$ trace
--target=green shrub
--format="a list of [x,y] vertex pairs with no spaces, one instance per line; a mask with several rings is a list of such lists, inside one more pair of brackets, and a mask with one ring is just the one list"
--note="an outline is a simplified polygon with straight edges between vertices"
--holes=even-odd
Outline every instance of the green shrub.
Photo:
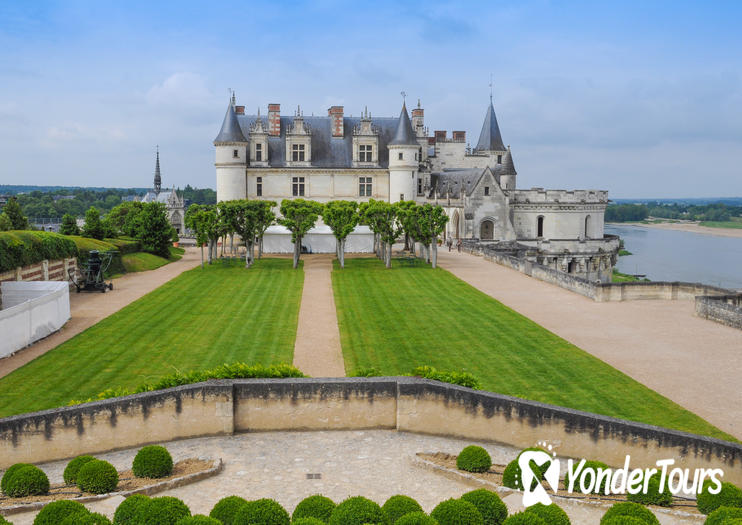
[[289,525],[290,521],[289,513],[278,503],[275,500],[264,498],[253,501],[249,501],[238,510],[233,521],[233,525]]
[[76,483],[77,475],[79,470],[84,464],[88,462],[97,459],[92,456],[88,455],[82,455],[73,459],[69,462],[64,470],[63,477],[65,484],[71,485]]
[[485,472],[489,470],[492,464],[491,458],[488,452],[480,446],[471,445],[464,448],[459,454],[456,461],[457,467],[458,469],[470,472]]
[[646,494],[644,493],[643,486],[641,491],[636,494],[627,494],[627,500],[633,502],[645,505],[655,505],[667,507],[672,506],[673,499],[666,480],[664,490],[660,493],[660,486],[661,474],[658,472],[651,476],[648,481]]
[[422,512],[423,510],[417,501],[410,497],[405,495],[394,495],[387,500],[382,506],[382,510],[390,523],[394,523],[401,517],[407,514],[415,512]]
[[341,525],[388,524],[386,517],[378,504],[366,498],[359,496],[348,498],[339,504],[333,511],[328,523],[331,525]]
[[570,521],[568,516],[564,510],[555,504],[545,505],[538,503],[526,509],[525,512],[537,515],[539,517],[549,525],[570,525]]
[[520,512],[510,516],[504,521],[503,525],[552,525],[546,522],[542,518],[535,514],[524,512]]
[[711,494],[708,490],[711,484],[704,483],[702,489],[697,496],[697,504],[698,510],[704,514],[709,514],[713,511],[722,506],[731,507],[742,507],[742,491],[739,487],[727,482],[722,482],[721,491],[717,494]]
[[476,507],[472,503],[459,499],[448,499],[438,504],[429,515],[441,525],[483,525],[484,523],[482,515]]
[[235,495],[225,497],[218,501],[212,509],[209,516],[218,520],[225,525],[232,525],[235,515],[240,508],[248,502],[244,499]]
[[89,513],[87,514],[79,514],[69,516],[62,521],[59,525],[112,525],[109,519],[105,516],[99,513]]
[[615,516],[605,521],[601,521],[601,525],[646,525],[646,522],[639,518],[628,516]]
[[[502,478],[502,482],[503,486],[519,490],[523,490],[522,481],[522,473],[517,458],[509,463],[504,470]],[[532,482],[532,488],[539,484],[536,477]],[[534,468],[534,472],[537,474],[538,470]],[[535,463],[531,465],[535,468]]]
[[461,495],[461,499],[474,505],[482,516],[484,525],[500,525],[508,515],[508,511],[506,506],[497,494],[486,489],[477,489]]
[[471,374],[467,372],[440,371],[431,366],[419,366],[412,370],[410,375],[458,385],[474,389],[482,389],[481,382]]
[[610,522],[610,520],[619,516],[624,516],[636,518],[643,521],[647,525],[659,525],[659,522],[655,515],[647,508],[639,504],[631,502],[623,502],[612,505],[603,516],[600,523],[601,525],[605,525]]
[[727,507],[723,506],[718,508],[709,514],[704,524],[705,525],[725,525],[734,519],[742,519],[742,508],[738,507]]
[[83,492],[87,492],[95,494],[106,494],[114,491],[118,485],[119,479],[118,473],[116,469],[113,465],[106,461],[95,459],[83,464],[80,468],[77,474],[77,485]]
[[327,523],[317,518],[311,517],[302,517],[304,518],[292,519],[292,525],[323,525]]
[[379,377],[384,375],[378,368],[374,367],[362,367],[356,369],[352,371],[349,377]]
[[214,518],[208,516],[202,515],[194,515],[194,516],[182,518],[176,522],[176,525],[222,525],[222,522]]
[[21,497],[47,494],[50,486],[47,475],[38,467],[31,465],[26,465],[14,471],[6,486],[6,494],[10,497]]
[[0,515],[0,525],[14,525],[9,521],[7,521],[4,517]]
[[129,496],[122,502],[118,506],[114,514],[113,525],[135,525],[140,508],[146,505],[151,500],[148,496],[141,494],[134,494]]
[[0,481],[0,490],[7,495],[7,487],[11,478],[17,471],[26,466],[34,466],[28,463],[16,463],[7,469],[3,475],[2,479]]
[[138,525],[175,525],[180,519],[191,516],[190,510],[183,501],[174,497],[164,496],[162,497],[152,498],[147,502],[139,507],[137,513],[134,517],[132,523]]
[[33,525],[58,525],[71,516],[82,517],[88,516],[89,512],[81,503],[69,500],[54,501],[44,506],[34,519]]
[[134,459],[132,469],[135,476],[141,478],[161,478],[169,476],[172,472],[173,468],[173,462],[172,457],[169,452],[164,446],[146,446],[139,450]]
[[325,523],[329,522],[330,517],[336,506],[334,502],[329,498],[318,494],[310,496],[302,500],[295,508],[292,515],[292,520],[296,520],[300,518],[308,518],[310,517],[318,519]]
[[[550,465],[550,461],[540,466],[534,462],[530,462],[534,472],[535,473],[540,474],[539,478],[543,480],[543,476]],[[549,454],[545,449],[538,447],[529,447],[520,451],[516,459],[520,459],[521,455],[525,452],[532,451],[540,451]]]
[[[581,469],[575,480],[574,490],[577,492],[581,492],[580,483],[580,479],[583,473],[587,469],[592,469],[595,475],[598,476],[598,469],[609,469],[610,467],[605,463],[598,461],[594,461],[586,461],[582,470]],[[603,478],[599,486],[595,481],[592,493],[596,494],[605,493],[607,482],[607,478]],[[565,475],[565,485],[569,488],[570,480],[569,471]],[[589,477],[586,475],[586,482]]]
[[423,512],[413,512],[405,515],[399,518],[393,525],[439,525],[437,521]]
[[20,266],[31,265],[47,259],[52,260],[79,256],[76,244],[68,237],[51,232],[15,230],[6,232],[0,232],[0,272],[12,270]]

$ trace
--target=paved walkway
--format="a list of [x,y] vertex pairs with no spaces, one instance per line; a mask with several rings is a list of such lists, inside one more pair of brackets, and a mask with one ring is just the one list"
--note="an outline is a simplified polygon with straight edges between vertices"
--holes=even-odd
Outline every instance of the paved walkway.
[[[392,495],[405,494],[415,498],[428,513],[442,500],[458,497],[477,487],[413,465],[411,460],[417,452],[441,452],[456,454],[471,442],[440,437],[383,430],[364,431],[251,433],[176,441],[165,444],[175,461],[193,457],[221,457],[224,462],[224,470],[219,475],[196,483],[157,494],[181,498],[194,513],[208,514],[218,500],[229,495],[238,495],[247,499],[274,498],[291,513],[302,498],[319,493],[339,502],[348,497],[362,495],[382,504]],[[558,504],[567,512],[573,525],[596,525],[605,511],[603,507],[577,501],[559,500]],[[505,464],[517,456],[517,448],[484,443],[495,464]],[[96,456],[110,462],[120,470],[130,468],[136,448]],[[703,518],[692,519],[657,511],[661,525],[701,525]],[[112,516],[122,497],[115,497],[86,505],[90,510]],[[66,460],[39,466],[48,473],[51,483],[61,482]],[[510,513],[522,510],[522,494],[514,493],[503,497]],[[8,517],[16,525],[32,525],[34,513],[29,512]],[[320,479],[306,479],[309,473],[322,475]]]
[[579,347],[702,417],[726,432],[742,440],[742,396],[740,392],[740,371],[742,367],[742,331],[694,316],[694,301],[648,300],[600,303],[476,256],[439,250],[438,260],[441,267]]
[[181,259],[151,271],[126,274],[113,280],[114,289],[105,293],[92,292],[75,294],[74,287],[70,294],[71,317],[61,330],[7,358],[0,359],[0,378],[52,349],[158,287],[188,270],[200,264],[200,252],[193,248],[188,248]]
[[335,255],[327,254],[303,255],[304,282],[295,343],[293,365],[312,377],[343,377],[345,373],[331,279],[332,266]]

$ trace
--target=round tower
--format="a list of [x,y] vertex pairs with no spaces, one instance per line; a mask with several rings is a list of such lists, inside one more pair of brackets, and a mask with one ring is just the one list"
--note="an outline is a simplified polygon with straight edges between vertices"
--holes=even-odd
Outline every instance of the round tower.
[[403,104],[395,134],[392,140],[388,143],[389,159],[389,202],[393,203],[402,200],[414,200],[419,164],[417,157],[419,146],[409,118],[405,104]]
[[217,202],[229,200],[245,199],[247,195],[248,142],[241,129],[234,107],[234,97],[232,95],[220,132],[214,141],[215,155]]
[[499,174],[500,187],[504,190],[512,190],[516,189],[516,178],[517,174],[512,157],[510,146],[508,145],[502,164],[498,166],[500,168],[497,173]]

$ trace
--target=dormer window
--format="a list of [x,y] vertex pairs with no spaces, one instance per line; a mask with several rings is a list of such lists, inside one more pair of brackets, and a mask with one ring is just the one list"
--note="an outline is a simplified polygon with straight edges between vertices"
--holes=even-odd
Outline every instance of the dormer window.
[[403,160],[403,154],[404,153],[400,152],[398,154],[398,160]]
[[305,161],[305,144],[292,144],[292,161]]
[[239,151],[236,149],[234,149],[233,152],[233,158],[239,158]]
[[259,161],[258,162],[262,161],[262,145],[261,143],[257,143],[256,145],[255,143],[255,161]]
[[373,162],[373,145],[363,145],[363,144],[359,146],[359,162]]
[[485,186],[484,189],[484,194],[485,196],[489,196],[490,194],[490,188],[489,186]]

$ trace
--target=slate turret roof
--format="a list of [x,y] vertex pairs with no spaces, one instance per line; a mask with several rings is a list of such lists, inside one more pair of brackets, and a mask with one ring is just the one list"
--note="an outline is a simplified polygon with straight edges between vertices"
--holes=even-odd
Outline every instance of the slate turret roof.
[[391,145],[412,145],[417,146],[418,144],[415,133],[412,128],[411,122],[409,118],[405,104],[403,102],[403,105],[398,122],[394,137],[389,143]]
[[240,126],[232,103],[230,102],[227,109],[220,132],[214,140],[214,143],[235,142],[247,142]]
[[499,175],[517,175],[517,172],[515,168],[511,153],[510,146],[508,146],[507,151],[503,160],[500,170],[498,170]]
[[479,140],[475,149],[477,151],[503,151],[505,149],[492,102],[491,99],[485,118]]

